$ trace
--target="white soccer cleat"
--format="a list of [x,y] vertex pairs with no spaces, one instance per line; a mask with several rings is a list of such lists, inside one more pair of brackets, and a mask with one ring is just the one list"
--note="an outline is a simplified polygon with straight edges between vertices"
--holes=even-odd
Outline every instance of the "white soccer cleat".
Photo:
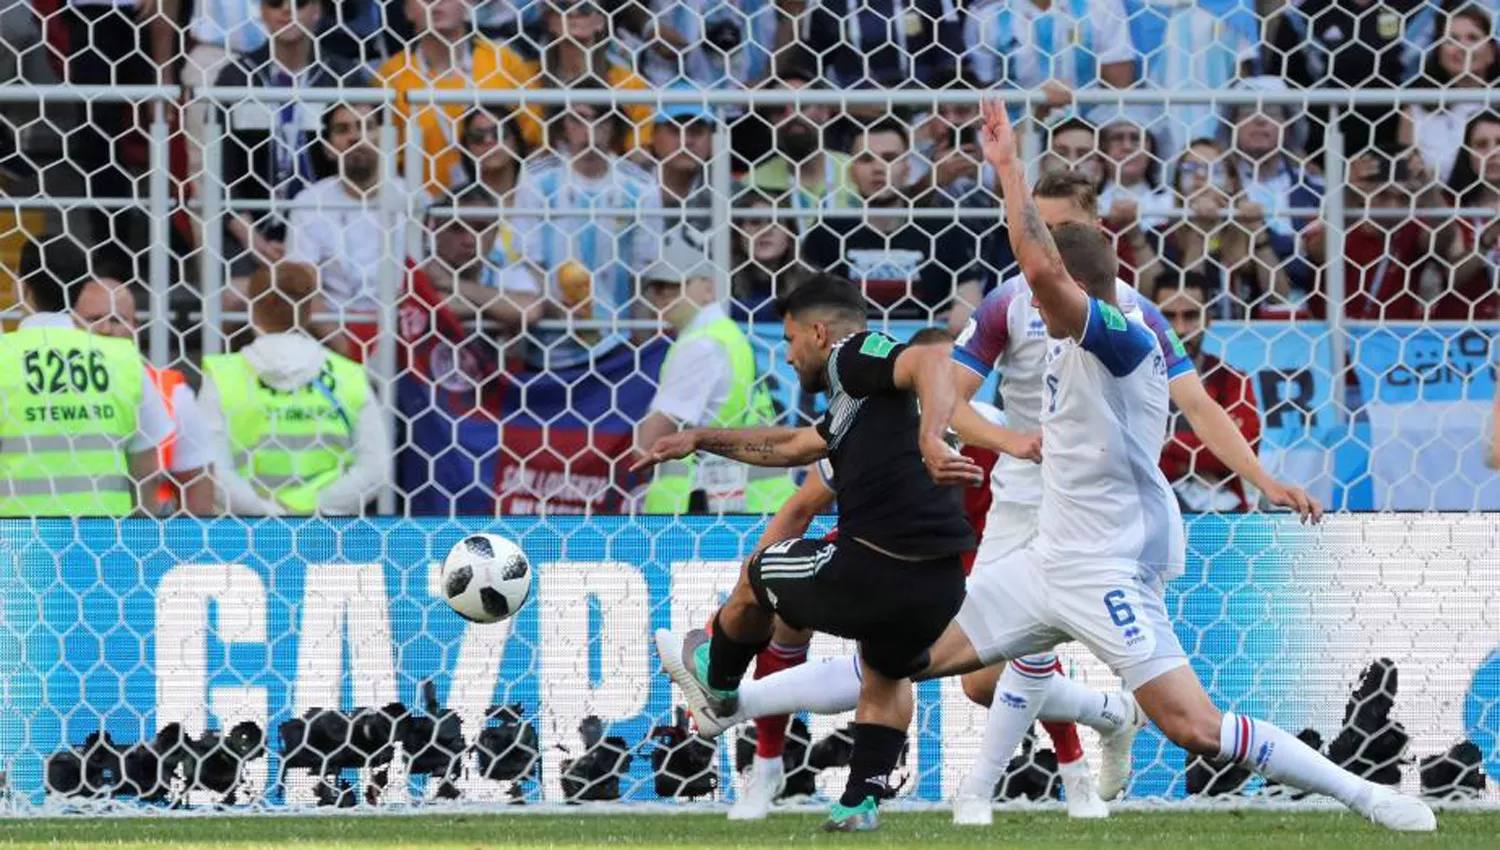
[[675,633],[665,629],[655,631],[655,642],[664,669],[683,693],[698,736],[707,740],[713,740],[729,729],[739,724],[744,719],[737,713],[724,716],[713,711],[715,697],[707,692],[689,667],[684,649],[687,635]]
[[953,810],[953,824],[960,826],[990,826],[993,821],[993,801],[983,797],[965,796],[961,794],[954,799]]
[[730,808],[728,819],[732,821],[749,821],[765,819],[769,814],[773,804],[785,786],[785,774],[782,759],[764,759],[756,757],[748,773],[740,795]]
[[1104,819],[1110,816],[1109,808],[1100,795],[1086,760],[1080,759],[1076,762],[1060,765],[1059,774],[1063,782],[1066,804],[1069,817],[1076,819]]
[[1374,823],[1395,831],[1428,832],[1437,830],[1437,821],[1431,808],[1422,800],[1402,794],[1385,786],[1376,786],[1363,814]]
[[1132,747],[1137,734],[1147,724],[1147,719],[1130,693],[1121,692],[1119,696],[1125,701],[1125,721],[1115,732],[1101,736],[1101,767],[1096,791],[1103,801],[1114,800],[1124,792],[1132,772]]

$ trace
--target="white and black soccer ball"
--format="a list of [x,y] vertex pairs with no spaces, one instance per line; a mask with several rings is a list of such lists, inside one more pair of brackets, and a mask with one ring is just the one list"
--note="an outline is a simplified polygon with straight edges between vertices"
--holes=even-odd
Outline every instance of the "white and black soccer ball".
[[496,534],[480,533],[466,536],[451,548],[443,563],[441,571],[441,589],[447,603],[462,617],[476,623],[494,623],[514,615],[528,600],[531,592],[532,572],[526,555],[515,543]]

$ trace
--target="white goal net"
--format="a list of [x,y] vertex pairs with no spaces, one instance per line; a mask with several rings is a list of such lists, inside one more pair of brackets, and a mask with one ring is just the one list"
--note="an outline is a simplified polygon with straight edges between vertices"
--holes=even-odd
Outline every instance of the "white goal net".
[[[1168,596],[1179,637],[1216,702],[1294,730],[1352,771],[1413,792],[1493,803],[1500,755],[1500,538],[1494,339],[1500,324],[1500,58],[1490,2],[1386,4],[1010,0],[247,0],[90,3],[0,3],[0,578],[0,808],[24,815],[107,805],[228,809],[735,799],[753,744],[746,728],[708,746],[688,735],[649,641],[653,628],[701,626],[729,587],[777,498],[731,469],[688,467],[672,492],[628,471],[645,435],[722,415],[729,381],[757,386],[744,421],[807,423],[823,409],[787,364],[775,299],[822,271],[852,279],[868,297],[871,323],[903,341],[934,325],[956,334],[1016,270],[999,198],[977,142],[979,97],[1001,96],[1016,121],[1032,182],[1067,172],[1059,198],[1114,238],[1124,281],[1160,308],[1204,382],[1274,478],[1308,489],[1332,511],[1323,527],[1299,527],[1212,453],[1185,413],[1174,413],[1161,464],[1188,514],[1189,568]],[[59,393],[108,395],[90,364],[131,363],[118,345],[27,360],[23,332],[56,311],[82,331],[136,340],[175,429],[148,488],[127,488],[119,448],[148,426],[108,432],[113,455],[57,414]],[[520,542],[536,570],[531,602],[504,624],[468,625],[444,605],[435,566],[462,535],[483,529]],[[899,796],[927,804],[949,799],[975,754],[984,717],[954,682],[922,683]],[[1236,767],[1195,761],[1151,731],[1137,741],[1129,799],[1249,799],[1281,796]],[[803,717],[791,729],[789,794],[816,797],[842,783],[851,717]],[[1002,800],[1057,798],[1056,757],[1039,729],[996,792]],[[338,423],[338,444],[291,425],[272,440],[244,406]],[[1063,652],[1070,674],[1104,689],[1119,683],[1087,653]],[[716,357],[709,325],[743,336],[753,357]],[[819,637],[814,656],[851,650]]]

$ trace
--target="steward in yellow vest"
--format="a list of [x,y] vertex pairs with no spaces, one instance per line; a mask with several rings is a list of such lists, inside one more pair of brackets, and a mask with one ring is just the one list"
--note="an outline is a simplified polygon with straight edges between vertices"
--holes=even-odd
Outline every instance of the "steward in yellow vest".
[[[668,235],[660,260],[644,276],[645,297],[677,331],[677,337],[664,361],[650,413],[637,430],[636,448],[650,447],[656,440],[683,427],[742,428],[774,425],[775,413],[769,392],[757,380],[753,351],[746,335],[715,300],[713,270],[686,224]],[[715,513],[773,513],[797,490],[788,470],[748,466],[705,454],[659,465],[646,492],[643,511],[650,514]]]
[[90,279],[88,257],[66,237],[53,237],[47,244],[27,243],[21,265],[26,304],[32,313],[13,332],[0,335],[0,517],[125,517],[138,508],[154,514],[155,502],[141,485],[157,475],[157,447],[173,430],[158,391],[147,378],[144,361],[132,342],[98,337],[78,329],[68,309]]
[[378,400],[373,394],[362,366],[323,347],[305,332],[318,305],[316,270],[309,266],[283,262],[272,270],[262,269],[251,281],[250,298],[257,340],[238,353],[205,357],[201,405],[214,445],[215,478],[224,507],[235,515],[356,515],[391,482],[392,451]]

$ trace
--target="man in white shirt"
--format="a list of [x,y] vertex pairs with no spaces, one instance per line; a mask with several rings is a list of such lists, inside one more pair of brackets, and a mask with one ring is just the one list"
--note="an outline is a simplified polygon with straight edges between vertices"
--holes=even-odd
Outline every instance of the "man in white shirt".
[[[213,512],[214,489],[209,473],[209,444],[206,426],[192,388],[177,369],[156,368],[147,363],[148,377],[160,393],[173,427],[172,433],[160,448],[159,455],[165,479],[157,488],[158,500],[167,514],[182,511],[193,516],[206,516]],[[99,278],[88,283],[75,301],[73,312],[84,330],[103,336],[135,341],[137,330],[136,303],[129,286],[114,278]]]
[[[667,234],[660,259],[643,273],[643,296],[675,331],[676,339],[663,364],[649,414],[637,429],[636,449],[644,455],[657,440],[682,428],[763,426],[773,424],[774,408],[767,391],[758,383],[753,351],[748,339],[715,296],[715,269],[706,256],[704,237],[685,224]],[[745,466],[705,454],[693,461],[659,467],[645,496],[644,511],[651,513],[714,512],[772,512],[796,490],[785,470],[749,471]]]
[[701,251],[696,251],[677,230],[667,238],[662,257],[643,274],[643,294],[679,337],[671,357],[664,363],[648,415],[638,428],[636,445],[644,451],[661,437],[685,427],[706,427],[728,396],[733,375],[727,353],[709,336],[686,337],[690,331],[726,317],[724,307],[715,301],[713,269]]
[[[382,265],[392,258],[390,253],[405,237],[406,216],[399,213],[394,227],[383,221],[379,203],[381,165],[378,147],[379,116],[373,106],[336,103],[328,108],[322,117],[321,138],[326,157],[337,164],[337,173],[312,184],[297,195],[287,228],[285,259],[314,266],[321,272],[321,293],[331,310],[343,313],[345,325],[352,317],[372,323],[379,306],[377,300],[378,280]],[[382,188],[398,193],[397,206],[406,209],[406,192],[396,184]]]

